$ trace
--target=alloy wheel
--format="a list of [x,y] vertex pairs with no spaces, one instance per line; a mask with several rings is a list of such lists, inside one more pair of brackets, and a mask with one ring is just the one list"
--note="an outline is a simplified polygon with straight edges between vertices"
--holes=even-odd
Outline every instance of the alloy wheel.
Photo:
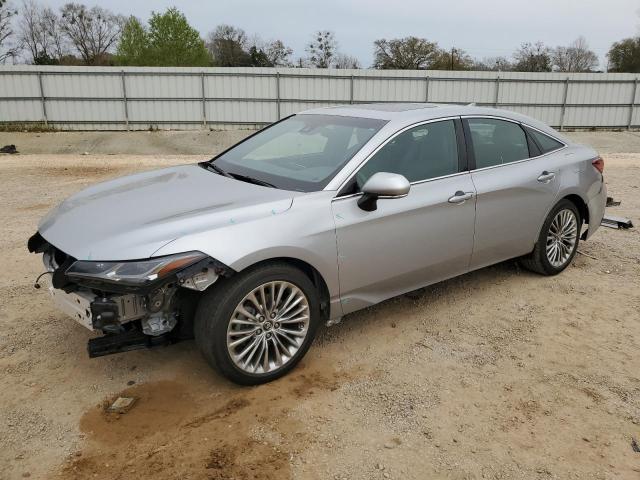
[[235,365],[244,372],[255,374],[269,373],[279,369],[290,361],[303,344],[309,328],[310,316],[309,302],[303,291],[295,285],[286,281],[271,281],[258,286],[246,295],[235,308],[227,327],[227,348],[230,356]]
[[558,268],[562,267],[571,257],[577,241],[578,235],[578,221],[574,212],[569,209],[563,209],[558,212],[551,223],[548,231],[546,245],[546,253],[548,261],[553,267]]

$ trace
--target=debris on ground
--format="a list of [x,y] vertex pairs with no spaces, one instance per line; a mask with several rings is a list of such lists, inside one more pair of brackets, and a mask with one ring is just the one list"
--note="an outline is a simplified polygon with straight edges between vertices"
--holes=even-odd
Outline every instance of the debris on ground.
[[601,221],[601,225],[607,227],[615,229],[629,229],[634,227],[631,220],[627,218],[623,217],[619,217],[610,215],[605,215]]
[[107,412],[112,413],[117,413],[122,414],[128,412],[134,405],[137,399],[136,397],[119,397],[107,408]]
[[17,150],[15,145],[11,144],[10,145],[6,145],[0,148],[0,153],[7,154],[15,154],[19,153]]
[[631,446],[634,452],[639,453],[640,453],[640,447],[637,442],[635,438],[632,437]]
[[619,206],[621,203],[621,201],[615,201],[613,197],[607,196],[606,201],[606,207],[612,207]]

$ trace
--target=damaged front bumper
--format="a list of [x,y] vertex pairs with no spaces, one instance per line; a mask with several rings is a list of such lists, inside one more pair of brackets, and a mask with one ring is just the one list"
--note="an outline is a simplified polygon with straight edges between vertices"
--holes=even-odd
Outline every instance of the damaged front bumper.
[[[223,276],[229,276],[234,272],[218,261],[198,252],[184,255],[171,262],[173,266],[171,270],[164,268],[141,279],[127,276],[123,282],[113,274],[118,269],[136,272],[138,264],[161,263],[156,259],[133,262],[95,262],[96,270],[105,269],[107,273],[100,276],[90,273],[84,276],[74,275],[72,267],[83,263],[91,266],[91,262],[79,262],[47,242],[37,232],[28,242],[29,251],[43,254],[43,262],[47,271],[51,276],[50,294],[57,307],[89,330],[103,332],[105,336],[89,340],[88,350],[91,357],[174,342],[181,339],[192,337],[192,319],[199,294]],[[190,261],[179,263],[184,257]]]
[[[80,290],[73,292],[69,292],[49,286],[48,291],[58,309],[66,314],[91,331],[100,330],[99,319],[94,318],[92,311],[92,304],[98,297],[93,292]],[[135,295],[118,295],[111,298],[115,302],[117,307],[116,314],[120,325],[143,317],[146,313],[143,297]]]

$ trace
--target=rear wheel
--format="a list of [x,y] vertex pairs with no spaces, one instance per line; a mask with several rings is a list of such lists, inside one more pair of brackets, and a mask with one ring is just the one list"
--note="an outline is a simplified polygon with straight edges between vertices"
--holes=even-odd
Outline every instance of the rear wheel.
[[582,223],[578,209],[571,201],[563,199],[552,209],[544,223],[534,249],[531,254],[521,259],[521,263],[525,268],[544,275],[555,275],[563,271],[571,262],[577,251]]
[[196,342],[207,361],[229,379],[240,384],[250,385],[263,383],[276,379],[290,371],[305,354],[312,342],[320,318],[318,293],[310,279],[301,271],[285,263],[273,263],[236,275],[205,294],[198,307],[194,326]]

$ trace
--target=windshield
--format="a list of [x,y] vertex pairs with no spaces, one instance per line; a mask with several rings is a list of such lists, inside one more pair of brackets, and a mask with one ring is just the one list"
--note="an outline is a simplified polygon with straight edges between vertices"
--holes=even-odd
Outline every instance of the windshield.
[[269,184],[277,188],[307,192],[321,190],[346,163],[387,121],[382,120],[328,115],[313,115],[303,114],[290,117],[263,130],[212,160],[217,168],[229,175],[241,179],[253,179],[256,183]]

